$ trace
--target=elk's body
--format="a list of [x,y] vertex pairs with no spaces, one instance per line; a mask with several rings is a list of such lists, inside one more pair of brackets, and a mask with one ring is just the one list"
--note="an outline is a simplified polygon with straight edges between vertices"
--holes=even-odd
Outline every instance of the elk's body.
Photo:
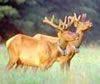
[[8,69],[11,69],[12,68],[14,64],[16,64],[20,62],[20,64],[26,65],[34,67],[37,67],[41,69],[46,69],[52,65],[55,60],[56,60],[57,56],[59,56],[58,50],[56,48],[56,44],[45,40],[41,40],[41,41],[34,38],[34,39],[31,37],[24,35],[20,34],[18,35],[17,35],[13,37],[7,41],[7,46],[9,53],[10,57],[9,58],[9,62],[7,66]]

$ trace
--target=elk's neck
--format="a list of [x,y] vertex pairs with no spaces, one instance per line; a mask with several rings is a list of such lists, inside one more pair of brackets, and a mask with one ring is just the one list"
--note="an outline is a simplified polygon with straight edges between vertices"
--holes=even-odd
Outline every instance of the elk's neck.
[[82,37],[84,36],[84,32],[82,32],[82,31],[77,29],[76,32],[77,33]]
[[[81,31],[77,29],[75,33],[78,33],[79,35],[79,39],[72,41],[67,42],[69,43],[72,43],[70,44],[77,46],[75,47],[79,48],[82,42],[84,36],[84,32]],[[59,45],[62,49],[65,49],[67,44],[68,43],[62,38],[60,38]]]
[[79,39],[75,41],[74,41],[76,45],[74,46],[79,47],[80,47],[81,44],[83,40],[84,34],[85,33],[77,29],[76,32],[77,33],[79,34]]

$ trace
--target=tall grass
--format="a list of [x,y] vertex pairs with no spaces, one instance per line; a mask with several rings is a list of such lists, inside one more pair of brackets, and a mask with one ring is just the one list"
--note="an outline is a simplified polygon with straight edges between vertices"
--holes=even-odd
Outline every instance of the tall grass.
[[23,68],[21,71],[16,71],[14,68],[9,72],[6,71],[5,68],[8,61],[8,53],[6,48],[5,45],[0,45],[0,84],[100,84],[100,47],[93,47],[89,46],[91,47],[82,46],[80,49],[80,53],[76,54],[72,60],[71,65],[70,71],[66,72],[63,73],[60,69],[59,64],[60,63],[55,63],[48,71],[44,72],[36,71],[38,72],[33,72],[33,71],[30,67],[25,73]]

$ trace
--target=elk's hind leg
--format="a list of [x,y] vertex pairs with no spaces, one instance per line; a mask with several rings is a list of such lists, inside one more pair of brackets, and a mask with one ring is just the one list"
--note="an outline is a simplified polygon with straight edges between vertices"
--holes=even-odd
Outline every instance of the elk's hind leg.
[[9,57],[9,61],[6,67],[8,71],[9,70],[10,70],[18,60],[18,53],[16,48],[17,47],[12,45],[8,47],[9,54],[10,56]]
[[11,56],[7,65],[7,70],[9,70],[13,67],[16,62],[17,62],[18,58],[15,58]]

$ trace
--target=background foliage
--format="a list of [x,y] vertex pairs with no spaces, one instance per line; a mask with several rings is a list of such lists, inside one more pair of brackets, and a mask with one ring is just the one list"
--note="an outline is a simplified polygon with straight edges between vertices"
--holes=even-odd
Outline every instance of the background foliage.
[[[44,25],[42,22],[44,16],[52,16],[50,15],[55,14],[56,18],[57,21],[59,17],[63,19],[65,15],[73,15],[74,12],[79,13],[77,14],[86,13],[88,14],[88,18],[93,22],[93,26],[92,30],[89,31],[86,35],[86,41],[90,42],[93,41],[98,40],[98,42],[100,41],[99,39],[100,33],[99,35],[100,30],[99,25],[100,27],[100,20],[99,22],[100,15],[100,11],[99,7],[100,1],[98,0],[65,0],[0,0],[0,15],[1,23],[2,23],[2,20],[6,20],[7,22],[4,21],[3,24],[1,24],[0,25],[2,25],[4,26],[0,27],[0,34],[4,40],[5,38],[7,39],[11,36],[15,34],[20,32],[20,33],[24,33],[29,35],[33,35],[37,33],[42,33],[46,34],[55,35],[55,33],[54,29],[50,28],[48,25]],[[12,24],[15,26],[11,28],[11,25],[7,25],[6,27],[6,24]],[[95,35],[95,39],[94,37]]]

